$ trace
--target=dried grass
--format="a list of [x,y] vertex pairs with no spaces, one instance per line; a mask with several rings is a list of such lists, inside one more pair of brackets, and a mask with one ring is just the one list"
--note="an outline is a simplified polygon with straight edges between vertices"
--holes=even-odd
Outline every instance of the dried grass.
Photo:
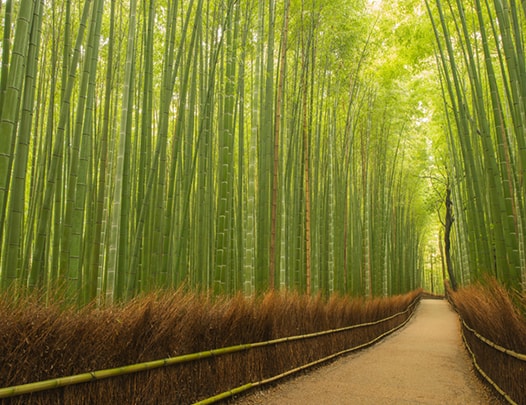
[[[481,335],[498,345],[518,353],[526,354],[526,318],[517,303],[525,303],[525,296],[517,293],[512,294],[494,279],[488,278],[481,283],[463,288],[456,292],[448,291],[451,301],[468,326],[476,331]],[[468,344],[475,354],[478,364],[488,376],[512,398],[518,403],[526,405],[526,398],[524,394],[526,387],[526,363],[505,354],[480,341],[469,329],[463,328],[464,334]]]
[[[321,331],[380,319],[404,310],[418,296],[419,290],[403,296],[369,300],[332,296],[327,300],[320,296],[310,297],[291,292],[283,293],[271,292],[252,300],[240,294],[229,298],[208,296],[178,291],[151,294],[136,299],[124,305],[107,308],[87,307],[81,310],[65,309],[58,305],[42,306],[42,300],[34,296],[26,297],[15,304],[6,297],[0,297],[0,386],[4,387],[109,368],[229,346]],[[266,347],[161,369],[2,400],[0,404],[42,404],[113,403],[140,404],[190,403],[248,382],[258,381],[374,338],[404,321],[408,315],[401,315],[386,323],[334,335]]]

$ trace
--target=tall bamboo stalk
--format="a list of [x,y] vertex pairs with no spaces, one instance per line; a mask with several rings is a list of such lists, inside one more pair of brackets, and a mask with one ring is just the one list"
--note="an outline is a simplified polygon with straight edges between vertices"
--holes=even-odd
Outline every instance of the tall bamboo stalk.
[[[3,39],[1,84],[2,92],[0,174],[2,268],[0,274],[3,289],[13,284],[47,287],[62,284],[69,300],[85,303],[95,298],[111,303],[156,288],[180,286],[230,294],[242,288],[248,296],[275,287],[328,294],[334,291],[372,296],[404,291],[418,283],[415,271],[421,235],[416,203],[408,195],[416,189],[402,171],[414,169],[400,163],[409,152],[393,133],[407,133],[398,123],[409,119],[401,107],[386,102],[391,96],[400,101],[399,88],[377,86],[372,66],[382,61],[373,55],[377,50],[362,5],[345,2],[292,1],[181,0],[116,3],[97,0],[50,2],[49,13],[39,13],[42,2],[22,2],[18,8],[6,1],[4,21],[17,20],[13,34],[5,25],[3,32],[14,40]],[[498,88],[498,115],[487,116],[491,131],[502,129],[501,145],[492,145],[494,155],[508,159],[497,164],[494,175],[506,174],[508,183],[499,189],[511,200],[498,207],[514,214],[504,221],[511,230],[524,229],[519,175],[512,174],[519,152],[509,123],[498,127],[494,117],[508,116],[521,96],[522,87],[517,80],[505,89]],[[455,105],[468,104],[463,119],[477,104],[447,70]],[[501,69],[521,51],[520,41],[510,41],[498,64]],[[473,196],[486,185],[475,181],[457,186],[452,195]],[[462,153],[485,152],[481,144],[462,145]],[[475,229],[475,216],[464,221],[471,237]],[[477,255],[490,245],[478,234]],[[518,20],[509,19],[506,35],[517,30]],[[514,107],[514,123],[520,128],[522,109]],[[470,58],[462,38],[464,54],[454,55],[459,62]],[[481,161],[472,162],[470,169],[475,174],[484,167]],[[469,202],[494,216],[496,212],[481,203]],[[466,120],[465,128],[472,131],[476,126]],[[516,242],[503,239],[504,248]]]
[[[17,119],[24,79],[24,67],[29,49],[30,31],[34,14],[33,10],[34,2],[30,0],[21,1],[19,6],[20,10],[16,20],[13,48],[9,55],[9,45],[2,49],[2,61],[7,64],[2,66],[2,99],[0,103],[1,118],[0,123],[0,238],[2,238],[4,230],[4,224],[8,200],[8,191],[10,187],[11,171],[13,160],[13,148],[16,142],[17,134]],[[10,2],[6,6],[5,24],[10,24],[10,19],[12,8]],[[4,42],[9,41],[10,27],[4,26]],[[8,74],[5,72],[9,68]]]
[[[459,191],[452,194],[459,199],[464,189],[467,193],[469,204],[466,212],[457,208],[456,213],[460,217],[456,228],[462,238],[476,239],[474,262],[469,263],[469,275],[476,278],[485,273],[492,273],[507,285],[515,287],[520,285],[524,277],[521,265],[524,261],[524,216],[522,198],[522,186],[516,173],[522,173],[523,164],[518,162],[523,159],[524,140],[513,136],[516,130],[523,127],[520,97],[521,88],[518,78],[524,67],[524,58],[517,59],[516,55],[523,55],[522,35],[517,27],[521,11],[515,2],[482,2],[478,0],[468,6],[459,1],[448,2],[449,14],[441,3],[437,2],[434,11],[428,3],[428,10],[433,23],[436,14],[440,21],[441,32],[435,27],[435,34],[439,48],[442,77],[446,85],[448,101],[454,105],[453,112],[455,128],[450,128],[451,144],[459,142],[462,158],[454,161],[455,169],[459,175],[466,173],[466,187],[459,187]],[[455,39],[461,45],[456,48],[452,45]],[[475,28],[480,37],[471,35]],[[452,33],[449,28],[451,24],[455,29]],[[498,31],[495,22],[497,18],[499,23]]]

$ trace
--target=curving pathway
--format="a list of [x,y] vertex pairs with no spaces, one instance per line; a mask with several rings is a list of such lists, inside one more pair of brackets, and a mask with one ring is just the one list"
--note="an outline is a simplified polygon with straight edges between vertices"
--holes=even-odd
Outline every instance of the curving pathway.
[[233,403],[248,405],[263,404],[267,405],[370,404],[380,405],[387,404],[491,404],[500,403],[475,375],[469,358],[462,344],[458,318],[445,300],[422,300],[413,318],[406,327],[383,340],[372,347],[352,355],[347,356],[328,365],[264,391],[259,391],[239,399]]

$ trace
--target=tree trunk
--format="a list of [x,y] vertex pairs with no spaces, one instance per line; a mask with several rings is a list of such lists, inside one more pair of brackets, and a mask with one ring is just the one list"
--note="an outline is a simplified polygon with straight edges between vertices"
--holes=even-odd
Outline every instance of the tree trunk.
[[450,235],[452,226],[454,219],[452,208],[453,204],[451,200],[451,190],[448,186],[446,193],[446,200],[445,198],[446,210],[445,226],[444,237],[444,248],[445,252],[446,266],[450,281],[452,290],[457,291],[457,284],[455,276],[453,272],[453,268],[452,264],[450,248]]

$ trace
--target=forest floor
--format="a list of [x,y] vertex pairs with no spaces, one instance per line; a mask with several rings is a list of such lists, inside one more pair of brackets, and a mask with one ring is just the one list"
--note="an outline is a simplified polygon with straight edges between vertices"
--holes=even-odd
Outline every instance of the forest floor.
[[458,318],[445,300],[422,300],[413,318],[407,326],[368,349],[349,355],[321,368],[265,390],[258,391],[233,401],[233,403],[244,405],[255,405],[260,404],[273,405],[346,404],[497,404],[502,403],[477,377],[467,353],[462,343]]

